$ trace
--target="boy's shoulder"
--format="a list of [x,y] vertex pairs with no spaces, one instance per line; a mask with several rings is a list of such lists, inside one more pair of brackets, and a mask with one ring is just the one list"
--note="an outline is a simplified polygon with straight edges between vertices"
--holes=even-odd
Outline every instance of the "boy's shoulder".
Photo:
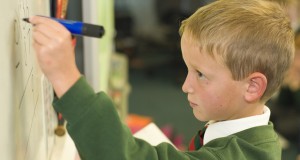
[[255,127],[239,132],[229,136],[216,139],[209,142],[198,151],[203,152],[209,152],[214,155],[220,159],[237,159],[242,160],[261,159],[268,160],[281,159],[281,148],[278,135],[275,131],[271,122],[270,121],[268,125]]

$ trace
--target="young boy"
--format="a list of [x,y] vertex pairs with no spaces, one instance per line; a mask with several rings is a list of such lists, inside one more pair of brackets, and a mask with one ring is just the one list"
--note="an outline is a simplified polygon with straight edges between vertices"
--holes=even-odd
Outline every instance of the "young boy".
[[122,124],[112,103],[105,93],[95,93],[80,74],[75,64],[74,51],[71,42],[71,35],[64,27],[50,19],[35,16],[30,18],[30,22],[35,25],[33,33],[35,49],[39,63],[43,71],[53,85],[55,91],[59,98],[54,101],[54,108],[61,113],[68,122],[67,129],[73,139],[82,159],[135,160],[194,160],[198,159],[209,160],[219,159],[228,160],[234,159],[241,160],[268,160],[281,159],[281,148],[272,124],[269,120],[270,110],[264,104],[281,85],[284,75],[293,59],[294,51],[294,39],[293,32],[288,19],[281,8],[272,2],[261,0],[220,0],[199,9],[189,18],[183,22],[180,29],[182,54],[188,69],[188,73],[182,88],[185,93],[196,118],[202,121],[210,121],[203,138],[204,131],[200,132],[192,140],[190,150],[186,152],[178,151],[169,144],[163,143],[157,146],[152,146],[142,140],[134,138],[128,128]]

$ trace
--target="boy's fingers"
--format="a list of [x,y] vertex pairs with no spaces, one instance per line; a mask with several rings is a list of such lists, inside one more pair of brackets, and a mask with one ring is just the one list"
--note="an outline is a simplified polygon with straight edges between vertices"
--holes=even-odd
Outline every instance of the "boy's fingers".
[[39,31],[40,30],[35,29],[33,33],[33,36],[34,42],[40,45],[44,45],[49,43],[50,39],[49,36],[45,35],[44,33]]
[[[50,27],[44,24],[40,24],[40,25],[34,27],[33,34],[34,38],[39,42],[37,43],[43,44],[47,44],[50,40],[51,38],[56,36],[60,34],[58,32],[54,30]],[[39,41],[40,40],[42,41]]]
[[34,48],[37,52],[41,52],[42,44],[41,46],[38,42],[34,41],[33,46]]
[[42,24],[46,24],[50,27],[57,31],[67,30],[66,29],[66,28],[58,22],[50,18],[39,16],[34,16],[29,18],[30,23],[31,23],[36,26]]
[[71,36],[70,32],[65,32],[54,30],[53,28],[46,24],[41,24],[36,26],[35,25],[33,32],[39,32],[50,39],[55,41],[59,41],[59,39],[64,39],[65,41],[67,37],[68,38],[71,40]]
[[[71,41],[71,36],[70,32],[66,30],[64,26],[63,26],[57,22],[52,20],[53,19],[42,17],[36,16],[29,19],[32,24],[34,24],[34,28],[33,32],[36,36],[35,40],[40,44],[47,45],[51,42],[57,42],[61,43],[61,42],[66,40],[69,38]],[[59,28],[63,28],[61,29],[59,31]],[[35,33],[39,33],[40,34],[35,34]],[[41,37],[44,36],[46,37]]]

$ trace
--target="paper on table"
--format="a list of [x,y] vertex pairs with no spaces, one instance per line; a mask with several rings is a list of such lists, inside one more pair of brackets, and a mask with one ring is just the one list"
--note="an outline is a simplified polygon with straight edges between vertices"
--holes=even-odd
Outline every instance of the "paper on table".
[[154,123],[150,123],[145,127],[134,134],[134,137],[145,140],[146,141],[150,144],[154,146],[155,146],[163,142],[166,142],[172,145],[176,148],[174,144],[172,144],[172,143],[164,134]]

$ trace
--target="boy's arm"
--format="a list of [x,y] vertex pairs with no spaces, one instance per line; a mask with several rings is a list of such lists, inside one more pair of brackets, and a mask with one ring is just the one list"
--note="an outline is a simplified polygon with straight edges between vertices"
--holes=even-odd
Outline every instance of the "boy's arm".
[[103,159],[104,160],[147,160],[145,159],[154,160],[187,160],[202,159],[211,160],[216,159],[210,152],[206,151],[185,153],[177,150],[172,145],[165,143],[163,143],[157,146],[153,146],[142,140],[134,138],[128,128],[123,124],[121,122],[113,104],[110,98],[102,92],[96,94],[83,77],[82,76],[68,92],[59,99],[55,99],[54,106],[57,111],[63,114],[64,117],[68,122],[67,128],[69,133],[74,141],[80,155],[83,160]]

